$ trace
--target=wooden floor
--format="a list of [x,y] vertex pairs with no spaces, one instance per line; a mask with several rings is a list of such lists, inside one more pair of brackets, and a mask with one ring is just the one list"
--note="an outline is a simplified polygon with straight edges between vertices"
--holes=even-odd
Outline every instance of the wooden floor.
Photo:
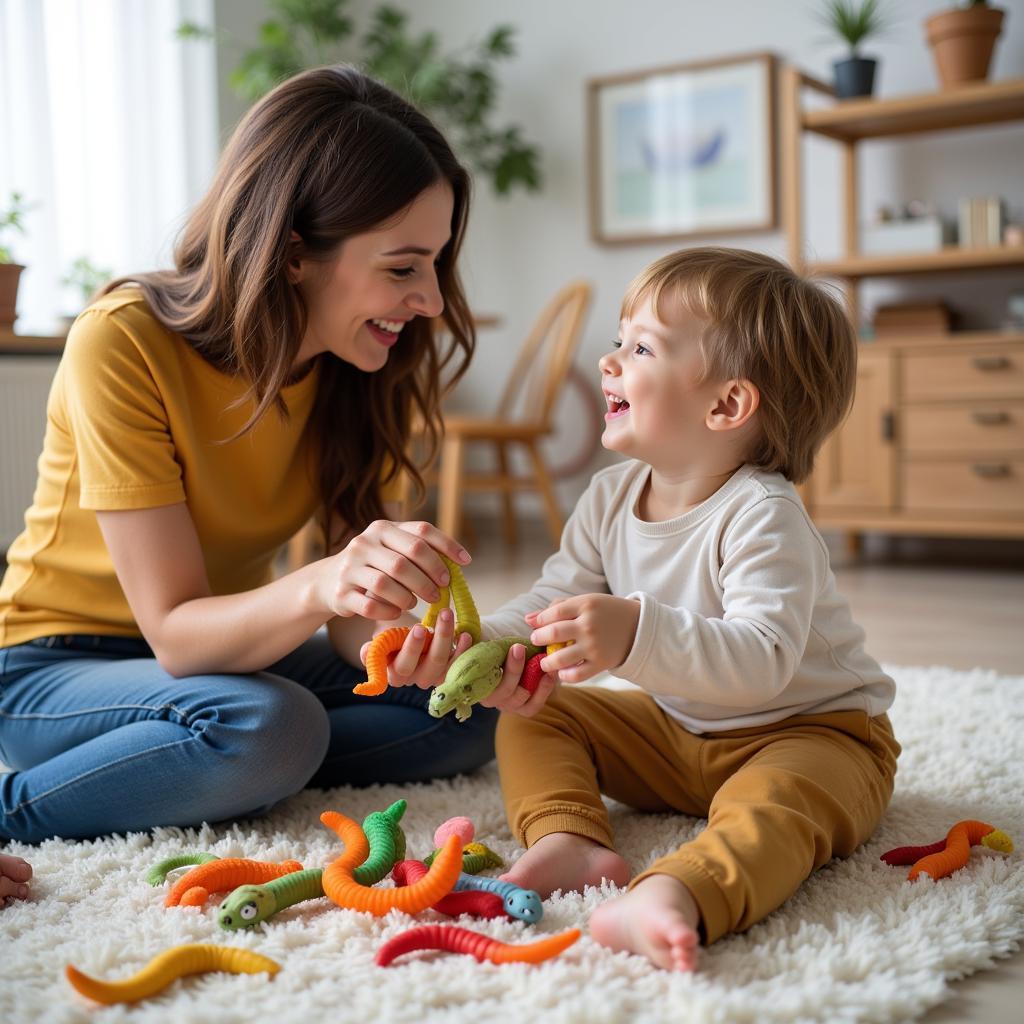
[[[1024,543],[867,538],[860,558],[854,562],[845,553],[842,538],[828,536],[838,583],[850,602],[855,618],[866,631],[868,651],[880,662],[905,665],[944,665],[961,669],[984,667],[1009,675],[1024,675]],[[542,529],[525,524],[521,545],[513,551],[503,546],[497,522],[474,520],[476,539],[470,548],[474,558],[466,573],[477,604],[484,613],[531,586],[551,546]],[[952,984],[952,997],[920,1019],[926,1024],[943,1024],[1020,1019],[1020,1005],[1024,987],[1024,950],[989,970]],[[1014,837],[1023,850],[1024,838]]]

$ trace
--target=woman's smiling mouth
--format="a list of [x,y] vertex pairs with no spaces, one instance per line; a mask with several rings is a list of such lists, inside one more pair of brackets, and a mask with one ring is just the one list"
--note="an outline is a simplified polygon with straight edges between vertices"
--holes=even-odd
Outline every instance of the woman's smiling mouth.
[[375,339],[385,346],[390,347],[396,343],[402,329],[407,321],[396,321],[380,319],[366,320],[367,328]]

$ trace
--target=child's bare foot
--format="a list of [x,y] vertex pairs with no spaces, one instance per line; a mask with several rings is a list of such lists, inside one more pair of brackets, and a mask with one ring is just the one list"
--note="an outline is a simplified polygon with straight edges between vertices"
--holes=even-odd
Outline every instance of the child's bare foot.
[[29,889],[27,883],[32,876],[32,867],[21,858],[8,855],[0,854],[0,907],[4,906],[9,898],[26,898],[29,894]]
[[696,929],[699,922],[699,910],[686,886],[670,875],[657,874],[646,877],[626,894],[602,904],[591,916],[589,926],[592,938],[615,951],[626,951],[645,956],[658,966],[668,970],[691,971],[696,967],[699,941]]
[[630,878],[630,870],[625,860],[615,852],[590,839],[568,833],[552,833],[540,839],[499,878],[539,893],[542,898],[548,898],[554,890],[581,891],[585,885],[598,885],[605,879],[624,886]]

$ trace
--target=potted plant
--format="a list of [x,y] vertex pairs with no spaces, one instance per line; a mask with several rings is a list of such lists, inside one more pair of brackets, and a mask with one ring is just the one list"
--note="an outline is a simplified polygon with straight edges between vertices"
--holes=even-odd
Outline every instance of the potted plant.
[[964,6],[938,12],[925,21],[926,37],[932,51],[942,88],[950,88],[968,82],[984,80],[987,76],[994,47],[1001,30],[1004,17],[1003,9],[990,6],[983,0],[974,0]]
[[[356,41],[356,27],[347,9],[351,0],[269,0],[272,17],[261,24],[258,45],[244,51],[229,78],[233,90],[244,99],[254,101],[281,81],[305,68],[346,59],[405,97],[434,119],[450,137],[454,147],[467,163],[490,178],[497,193],[505,194],[518,185],[533,191],[540,187],[539,150],[522,137],[519,125],[494,125],[498,83],[494,67],[497,61],[513,56],[513,29],[508,26],[496,26],[481,42],[457,55],[442,53],[436,32],[412,33],[406,13],[385,3],[372,12],[368,27]],[[187,39],[213,39],[221,43],[228,35],[188,21],[178,27],[178,36]]]
[[0,208],[0,332],[11,332],[17,315],[16,306],[19,278],[25,266],[15,263],[11,251],[5,243],[4,236],[15,231],[24,234],[23,218],[29,207],[25,203],[21,193],[15,191],[10,194],[9,202],[6,208]]
[[885,26],[885,19],[882,13],[880,0],[826,0],[824,15],[825,23],[850,46],[850,54],[848,58],[833,63],[835,93],[841,99],[872,95],[877,63],[876,59],[860,56],[858,46],[867,38],[880,34]]
[[88,305],[100,288],[112,278],[113,274],[111,270],[95,266],[88,257],[83,255],[74,260],[67,275],[61,281],[62,285],[76,289],[80,297],[75,312],[63,317],[65,328],[69,329],[78,313]]

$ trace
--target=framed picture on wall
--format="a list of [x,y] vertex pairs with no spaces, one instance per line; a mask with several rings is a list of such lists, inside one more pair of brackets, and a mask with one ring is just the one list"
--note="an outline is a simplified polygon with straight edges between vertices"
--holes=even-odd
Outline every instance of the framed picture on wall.
[[753,54],[596,79],[588,81],[588,132],[591,234],[600,243],[630,243],[722,233],[741,233],[774,229],[777,221],[775,170],[775,60],[771,54]]

